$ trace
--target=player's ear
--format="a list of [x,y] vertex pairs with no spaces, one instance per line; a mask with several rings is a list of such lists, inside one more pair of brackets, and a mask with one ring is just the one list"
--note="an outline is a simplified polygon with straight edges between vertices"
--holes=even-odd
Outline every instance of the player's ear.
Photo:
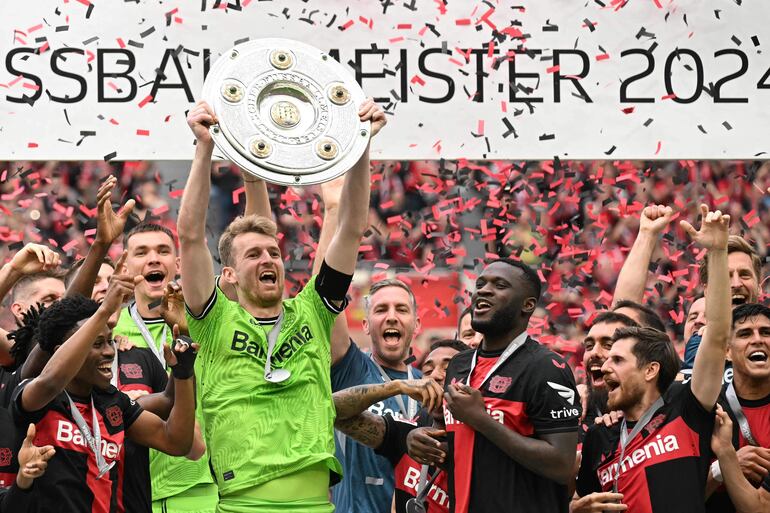
[[364,333],[368,336],[370,335],[370,328],[369,324],[368,317],[364,317],[362,321],[362,325]]
[[223,280],[228,283],[232,285],[237,285],[237,278],[235,274],[235,270],[231,267],[227,266],[223,266],[221,275]]

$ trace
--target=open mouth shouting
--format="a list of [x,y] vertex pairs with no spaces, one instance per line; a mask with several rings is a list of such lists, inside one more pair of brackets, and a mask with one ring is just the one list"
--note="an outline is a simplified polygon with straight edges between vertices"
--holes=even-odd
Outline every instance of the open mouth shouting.
[[277,282],[277,273],[272,270],[266,270],[259,273],[258,279],[261,284],[271,285],[275,285]]
[[164,285],[164,281],[166,277],[166,274],[163,270],[157,269],[150,271],[143,275],[146,283],[152,289],[163,289]]
[[756,349],[749,352],[748,356],[748,360],[753,363],[761,365],[767,364],[768,360],[768,354],[767,350],[763,349]]
[[603,372],[602,373],[601,368],[604,362],[596,359],[593,359],[588,362],[587,369],[588,372],[591,377],[593,387],[598,388],[605,387],[606,385]]
[[482,316],[488,312],[493,307],[492,303],[487,300],[483,298],[477,298],[474,304],[474,313],[473,311],[474,316]]
[[748,297],[745,293],[741,292],[734,292],[731,297],[732,305],[735,306],[741,305],[747,303],[748,299]]
[[387,328],[382,332],[382,337],[387,346],[391,347],[395,347],[399,346],[403,336],[401,331],[395,328]]

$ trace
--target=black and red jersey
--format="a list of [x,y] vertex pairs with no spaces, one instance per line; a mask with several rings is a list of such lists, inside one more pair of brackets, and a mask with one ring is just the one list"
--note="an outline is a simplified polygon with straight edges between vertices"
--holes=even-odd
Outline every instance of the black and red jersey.
[[[161,392],[166,388],[168,377],[165,370],[157,358],[149,349],[135,348],[127,351],[117,353],[118,361],[118,389],[123,392],[139,390],[144,391],[150,394]],[[123,492],[125,508],[127,513],[152,513],[152,505],[151,483],[149,467],[149,448],[126,440],[125,445],[125,460],[123,478]]]
[[[450,510],[456,513],[496,513],[500,512],[533,513],[567,512],[569,502],[567,487],[531,471],[510,457],[485,437],[452,417],[445,406],[445,421],[448,434],[449,492],[452,502]],[[505,361],[480,388],[489,415],[502,424],[523,436],[532,437],[555,433],[576,432],[581,411],[580,401],[572,372],[564,359],[529,337],[518,351]],[[471,369],[474,351],[459,352],[450,362],[445,378],[447,386],[458,381],[465,383]],[[479,357],[470,381],[471,386],[477,389],[503,352],[485,353],[479,349]]]
[[[15,480],[18,469],[17,452],[23,438],[19,439],[19,434],[11,416],[10,410],[0,407],[0,489],[12,486]],[[26,433],[26,427],[23,432]]]
[[[748,400],[737,397],[748,423],[752,435],[759,446],[770,449],[770,395],[763,398],[755,400]],[[720,486],[709,498],[706,503],[706,512],[711,513],[735,513],[735,508],[724,486]],[[733,446],[738,449],[748,444],[742,434],[735,415],[726,398],[725,394],[729,384],[725,384],[722,389],[719,400],[720,404],[730,417],[733,423]]]
[[[417,495],[417,487],[420,480],[422,465],[418,463],[408,455],[406,442],[408,434],[417,427],[431,425],[432,421],[415,423],[394,419],[389,413],[383,417],[386,423],[386,430],[383,442],[374,452],[387,458],[393,466],[395,475],[395,489],[394,496],[396,513],[406,513],[406,502]],[[448,513],[450,500],[448,493],[447,472],[440,471],[430,488],[425,498],[426,513]],[[430,466],[427,479],[434,474],[435,468]]]
[[[690,385],[674,383],[664,395],[664,404],[641,432],[629,442],[619,468],[621,422],[609,428],[601,424],[590,427],[583,444],[582,460],[578,475],[576,492],[580,497],[595,492],[610,492],[619,469],[618,490],[624,497],[623,501],[633,513],[701,513],[705,511],[705,484],[711,461],[710,443],[714,422],[714,412],[705,410],[691,391]],[[629,422],[627,427],[630,431],[635,423]]]
[[[21,405],[22,390],[31,382],[27,381],[19,385],[14,393],[11,410],[17,430],[26,429],[29,423],[36,423],[36,436],[34,442],[36,446],[51,445],[56,449],[56,454],[48,463],[47,470],[43,476],[35,480],[36,502],[32,512],[39,513],[58,511],[70,513],[121,513],[125,512],[122,485],[125,457],[125,432],[141,414],[141,407],[115,388],[111,386],[104,390],[93,389],[92,396],[102,440],[99,448],[107,464],[116,463],[109,472],[99,479],[95,456],[87,444],[72,416],[66,394],[62,393],[38,412],[25,412]],[[93,433],[91,398],[81,398],[70,395],[82,416]]]

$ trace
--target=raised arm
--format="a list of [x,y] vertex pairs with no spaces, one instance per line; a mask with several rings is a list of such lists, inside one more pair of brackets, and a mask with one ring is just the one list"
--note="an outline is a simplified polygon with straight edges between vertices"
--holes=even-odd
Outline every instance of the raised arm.
[[612,303],[614,304],[622,300],[631,300],[642,304],[648,276],[648,271],[651,260],[658,243],[661,233],[668,225],[674,213],[673,208],[660,205],[644,207],[640,217],[639,232],[619,274]]
[[[59,255],[44,245],[29,243],[13,256],[12,260],[0,268],[0,300],[1,302],[23,276],[57,268],[60,263]],[[7,337],[7,331],[0,327],[0,366],[10,366],[14,365],[14,358],[10,355],[11,343]]]
[[382,444],[385,434],[385,420],[380,416],[366,411],[371,405],[396,395],[406,394],[425,405],[430,410],[441,405],[443,393],[440,387],[435,381],[428,379],[420,380],[394,380],[386,383],[362,385],[339,391],[333,394],[333,398],[337,416],[335,422],[335,428],[359,442],[373,448],[377,448]]
[[723,215],[719,210],[709,213],[707,205],[701,205],[701,228],[697,232],[688,221],[681,221],[681,225],[692,239],[708,250],[708,283],[706,289],[706,326],[702,341],[697,352],[692,374],[691,388],[694,395],[705,409],[710,411],[714,406],[720,393],[728,340],[731,327],[731,301],[727,255],[728,232],[730,215]]
[[[370,173],[369,148],[368,146],[361,158],[345,175],[339,210],[339,223],[327,250],[325,260],[330,267],[341,273],[352,275],[355,271],[360,241],[368,225],[368,218],[370,195]],[[375,136],[386,123],[384,111],[369,98],[359,109],[359,116],[362,121],[371,121],[371,136]]]
[[140,415],[127,431],[128,437],[134,442],[174,456],[185,456],[189,454],[193,445],[195,430],[195,383],[193,371],[196,354],[196,346],[178,340],[175,347],[176,365],[172,367],[172,378],[174,382],[174,404],[166,422],[155,414],[145,410]]
[[757,489],[750,483],[742,473],[736,452],[732,444],[733,424],[727,413],[721,407],[717,405],[717,415],[715,419],[715,428],[712,436],[711,447],[718,459],[725,486],[736,510],[741,513],[767,513],[770,509],[770,489],[765,488],[766,484]]
[[188,115],[187,121],[197,140],[194,158],[182,198],[177,224],[180,245],[182,288],[187,306],[193,314],[199,314],[203,311],[206,301],[210,298],[215,286],[213,262],[205,239],[206,214],[209,203],[211,184],[211,160],[214,144],[208,128],[217,121],[212,110],[205,102],[198,102]]
[[[344,176],[321,184],[321,193],[324,211],[324,215],[319,239],[314,258],[312,271],[314,275],[319,272],[330,243],[337,229],[339,220],[339,207],[344,181]],[[331,361],[333,366],[344,357],[350,345],[350,338],[346,315],[336,316],[331,335]]]
[[100,187],[97,193],[97,228],[95,240],[89,249],[84,262],[67,288],[65,296],[69,297],[78,294],[91,298],[94,284],[98,276],[99,270],[112,244],[123,232],[125,224],[135,205],[135,200],[131,199],[116,213],[112,211],[111,195],[117,183],[117,177],[110,176]]
[[272,218],[272,213],[266,182],[242,170],[241,171],[244,184],[245,196],[245,201],[244,216],[255,215]]
[[[113,276],[108,290],[104,300],[94,315],[87,319],[75,333],[55,351],[39,376],[33,379],[22,391],[21,402],[22,408],[28,412],[38,411],[62,392],[79,371],[86,359],[90,348],[101,335],[111,315],[121,307],[125,299],[133,293],[134,285],[134,280],[126,274],[116,272]],[[124,268],[125,253],[120,260],[119,268]]]

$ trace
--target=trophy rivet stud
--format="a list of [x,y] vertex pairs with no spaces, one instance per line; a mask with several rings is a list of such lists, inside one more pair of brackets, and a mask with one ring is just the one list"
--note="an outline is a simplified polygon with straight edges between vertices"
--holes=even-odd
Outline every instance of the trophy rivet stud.
[[318,156],[325,160],[331,160],[337,157],[339,151],[338,147],[336,143],[332,141],[327,139],[319,142],[316,147],[316,152]]
[[346,103],[350,100],[350,95],[348,91],[344,86],[340,85],[336,85],[329,90],[329,99],[337,105],[342,105]]
[[360,133],[362,137],[366,137],[367,135],[367,131],[362,129]]
[[238,52],[235,50],[233,50],[230,55],[231,60],[232,59],[234,59],[238,56]]
[[272,149],[269,143],[263,140],[257,140],[252,143],[250,150],[253,155],[259,158],[265,158],[271,154]]
[[292,60],[291,56],[288,52],[280,50],[276,50],[271,53],[270,59],[271,63],[275,68],[283,70],[288,69],[292,64]]
[[243,99],[243,90],[241,86],[236,83],[230,82],[224,84],[222,88],[222,95],[226,101],[233,103],[237,103]]
[[299,175],[295,175],[294,178],[295,182],[298,183],[299,183],[301,179]]

